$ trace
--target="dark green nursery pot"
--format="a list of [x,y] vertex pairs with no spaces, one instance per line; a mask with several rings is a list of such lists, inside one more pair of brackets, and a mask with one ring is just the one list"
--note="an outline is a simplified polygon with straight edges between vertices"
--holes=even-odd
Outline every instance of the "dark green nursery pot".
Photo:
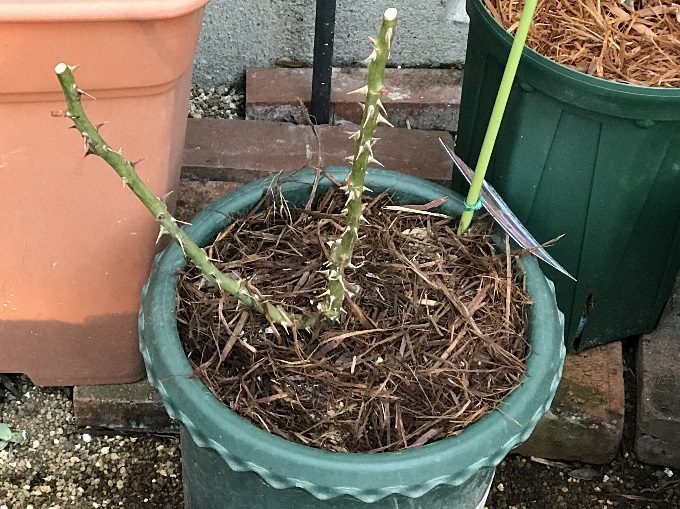
[[[457,436],[403,452],[369,454],[328,452],[293,443],[264,432],[232,412],[215,398],[199,379],[189,377],[192,370],[180,344],[175,315],[177,272],[186,266],[181,249],[173,243],[157,257],[149,280],[143,291],[139,323],[141,348],[150,380],[159,391],[170,415],[181,423],[181,439],[186,507],[190,509],[292,509],[389,508],[406,507],[474,509],[483,507],[496,465],[519,443],[525,440],[551,403],[560,378],[564,358],[563,329],[552,287],[533,258],[525,257],[523,262],[532,303],[530,314],[531,354],[527,363],[527,373],[521,385],[504,400],[499,411],[493,411]],[[384,170],[370,170],[365,183],[375,193],[390,189],[398,203],[422,204],[443,196],[450,198],[438,211],[458,216],[462,210],[461,198],[445,188],[421,179]],[[192,223],[190,234],[199,244],[206,245],[231,222],[233,215],[249,210],[273,181],[266,179],[251,183],[206,208]],[[315,173],[305,171],[284,177],[283,194],[290,201],[301,206],[308,198]],[[345,167],[330,171],[336,179],[342,180],[348,171]],[[327,179],[320,184],[321,193],[330,185]]]
[[[652,330],[669,298],[680,262],[680,88],[645,87],[608,81],[572,70],[528,49],[524,50],[488,171],[487,177],[540,243],[564,235],[549,251],[579,282],[574,282],[548,267],[545,274],[555,282],[558,305],[565,315],[567,349],[579,350]],[[476,163],[513,37],[488,12],[483,0],[467,0],[470,21],[457,146],[458,154],[472,167]]]

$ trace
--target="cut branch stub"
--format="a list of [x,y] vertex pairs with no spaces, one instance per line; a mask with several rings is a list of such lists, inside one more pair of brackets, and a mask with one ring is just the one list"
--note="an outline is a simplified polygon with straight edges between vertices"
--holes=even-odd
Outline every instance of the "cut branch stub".
[[347,202],[346,206],[347,224],[341,237],[331,242],[331,253],[327,271],[328,284],[325,301],[320,304],[320,309],[329,320],[338,321],[342,318],[344,297],[347,290],[344,279],[344,269],[351,264],[353,251],[358,239],[358,230],[362,217],[362,196],[364,189],[365,174],[368,164],[383,165],[373,156],[374,134],[377,123],[390,124],[383,115],[384,107],[381,100],[387,92],[384,83],[385,66],[388,60],[398,18],[397,9],[391,8],[385,11],[379,36],[370,39],[373,51],[366,61],[368,65],[368,77],[367,84],[352,93],[366,93],[360,130],[350,136],[356,142],[351,171],[346,183]]

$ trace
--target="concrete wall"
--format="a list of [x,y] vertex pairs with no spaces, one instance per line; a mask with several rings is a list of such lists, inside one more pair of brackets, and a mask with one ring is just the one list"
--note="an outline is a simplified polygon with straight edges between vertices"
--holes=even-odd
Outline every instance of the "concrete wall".
[[[273,66],[276,58],[290,57],[312,64],[315,0],[212,0],[207,7],[194,70],[194,80],[202,85],[241,83],[245,68],[256,66]],[[400,12],[400,24],[391,61],[392,65],[437,67],[461,64],[464,60],[467,26],[462,0],[338,0],[335,47],[335,65],[347,65],[364,60],[370,52],[367,37],[377,32],[382,13],[388,7],[397,7]]]

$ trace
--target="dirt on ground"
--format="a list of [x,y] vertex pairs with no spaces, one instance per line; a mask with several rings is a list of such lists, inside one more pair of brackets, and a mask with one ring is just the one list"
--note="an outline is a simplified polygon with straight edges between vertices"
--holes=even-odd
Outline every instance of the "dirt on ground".
[[488,509],[546,509],[550,508],[583,509],[597,508],[666,509],[680,508],[680,469],[675,470],[662,466],[645,465],[637,461],[634,450],[637,388],[634,363],[637,338],[624,341],[624,375],[626,391],[626,408],[624,436],[617,458],[609,465],[592,465],[547,461],[540,458],[529,459],[516,456],[509,457],[499,465],[487,505]]

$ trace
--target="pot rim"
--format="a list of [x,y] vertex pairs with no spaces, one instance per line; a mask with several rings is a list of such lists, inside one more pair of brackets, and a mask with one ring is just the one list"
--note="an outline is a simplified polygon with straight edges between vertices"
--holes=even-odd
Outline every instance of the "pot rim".
[[[188,376],[193,372],[181,346],[176,324],[175,307],[177,272],[186,265],[180,248],[175,242],[156,257],[151,275],[143,290],[139,319],[140,345],[150,381],[159,391],[170,416],[179,420],[187,429],[197,445],[214,449],[233,470],[257,472],[273,488],[302,488],[321,500],[348,494],[365,502],[373,502],[392,494],[417,497],[442,484],[460,485],[481,468],[496,466],[512,448],[528,437],[542,415],[548,410],[560,379],[565,352],[563,340],[563,321],[556,304],[552,284],[543,275],[535,258],[524,256],[522,263],[527,275],[527,288],[532,299],[530,340],[531,348],[524,380],[500,405],[456,436],[404,451],[376,453],[347,453],[326,451],[291,442],[262,430],[236,414],[214,397],[200,380]],[[231,221],[231,211],[247,211],[275,178],[254,181],[207,207],[192,223],[188,230],[200,243],[207,243]],[[448,213],[462,213],[462,198],[448,189],[423,179],[386,170],[371,169],[366,176],[366,185],[374,191],[410,185],[425,203],[435,197],[448,196]],[[294,173],[294,180],[283,185],[286,191],[288,185],[309,187],[314,175],[313,169]],[[327,170],[335,178],[342,181],[348,170],[344,167]]]

